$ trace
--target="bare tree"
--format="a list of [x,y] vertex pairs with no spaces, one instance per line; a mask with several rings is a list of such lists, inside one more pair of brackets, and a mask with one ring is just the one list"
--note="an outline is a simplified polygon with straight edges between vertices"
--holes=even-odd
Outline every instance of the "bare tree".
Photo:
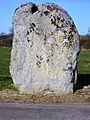
[[5,36],[7,34],[3,32],[2,33],[1,31],[0,36]]
[[9,30],[10,34],[13,34],[13,28],[12,26]]
[[89,26],[87,35],[89,35],[90,37],[90,28]]

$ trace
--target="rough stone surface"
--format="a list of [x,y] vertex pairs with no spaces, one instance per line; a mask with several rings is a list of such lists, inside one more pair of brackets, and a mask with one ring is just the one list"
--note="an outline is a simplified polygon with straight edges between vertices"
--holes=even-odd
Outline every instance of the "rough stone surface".
[[17,8],[14,14],[13,19],[14,35],[12,49],[11,56],[10,71],[14,84],[19,87],[19,88],[21,92],[31,93],[36,92],[53,92],[57,93],[62,92],[73,92],[74,84],[76,84],[77,80],[77,55],[79,51],[79,37],[78,32],[76,28],[72,19],[65,10],[60,7],[59,6],[52,3],[48,3],[44,4],[36,5],[32,3],[22,4],[19,8]]

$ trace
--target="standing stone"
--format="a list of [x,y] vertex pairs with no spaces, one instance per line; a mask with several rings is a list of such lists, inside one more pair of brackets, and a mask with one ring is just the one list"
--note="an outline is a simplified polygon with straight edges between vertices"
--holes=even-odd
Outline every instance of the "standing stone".
[[28,3],[22,5],[18,8],[16,10],[13,17],[14,37],[13,40],[11,56],[10,70],[11,76],[15,85],[18,86],[21,92],[29,93],[42,92],[52,92],[56,93],[63,92],[73,92],[74,84],[76,84],[77,80],[77,55],[79,51],[79,36],[76,28],[72,19],[65,10],[60,7],[59,6],[52,3],[48,3],[44,4],[36,5],[32,3]]

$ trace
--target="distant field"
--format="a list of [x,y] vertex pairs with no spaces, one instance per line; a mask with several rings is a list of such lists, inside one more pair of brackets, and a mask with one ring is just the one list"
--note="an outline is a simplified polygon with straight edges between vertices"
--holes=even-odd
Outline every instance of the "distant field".
[[[10,57],[11,48],[0,48],[0,77],[10,77],[9,69]],[[81,51],[78,57],[78,70],[79,74],[90,74],[90,52],[88,51]]]
[[90,51],[81,51],[78,57],[78,73],[81,74],[90,74]]
[[10,56],[11,48],[0,48],[0,77],[10,77],[9,70]]

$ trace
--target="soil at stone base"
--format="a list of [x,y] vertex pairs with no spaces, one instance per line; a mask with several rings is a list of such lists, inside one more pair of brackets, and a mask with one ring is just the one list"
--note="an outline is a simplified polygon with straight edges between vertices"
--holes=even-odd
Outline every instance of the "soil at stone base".
[[19,103],[90,103],[90,85],[88,86],[86,86],[82,89],[77,90],[74,94],[70,93],[66,94],[60,94],[62,93],[55,95],[54,93],[50,94],[51,93],[46,94],[45,92],[41,93],[31,94],[22,94],[18,91],[14,91],[10,90],[7,89],[7,90],[0,91],[0,102],[9,102],[14,103],[12,102]]

